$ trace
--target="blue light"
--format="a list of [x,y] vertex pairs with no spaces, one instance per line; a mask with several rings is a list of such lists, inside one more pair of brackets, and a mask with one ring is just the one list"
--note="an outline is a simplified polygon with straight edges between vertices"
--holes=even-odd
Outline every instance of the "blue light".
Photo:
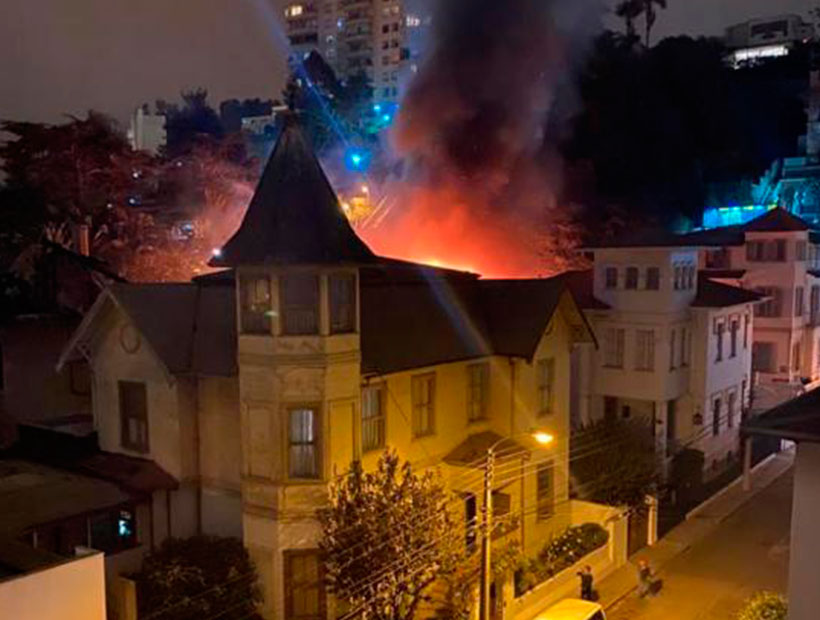
[[346,150],[344,158],[346,167],[352,171],[359,172],[363,172],[367,171],[371,163],[372,155],[369,150],[361,147],[351,147]]
[[388,123],[390,122],[392,118],[390,114],[384,114],[382,117],[383,122]]
[[704,210],[702,222],[702,226],[707,229],[744,224],[774,208],[777,205],[732,205],[721,207],[709,207]]
[[373,111],[378,113],[379,112],[381,111],[381,105],[377,103],[375,104],[373,104]]

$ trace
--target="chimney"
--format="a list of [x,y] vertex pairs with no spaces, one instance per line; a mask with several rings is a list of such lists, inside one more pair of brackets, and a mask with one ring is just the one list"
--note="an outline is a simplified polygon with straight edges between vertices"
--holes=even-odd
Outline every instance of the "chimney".
[[76,226],[76,252],[84,256],[90,256],[90,232],[88,224],[80,224]]

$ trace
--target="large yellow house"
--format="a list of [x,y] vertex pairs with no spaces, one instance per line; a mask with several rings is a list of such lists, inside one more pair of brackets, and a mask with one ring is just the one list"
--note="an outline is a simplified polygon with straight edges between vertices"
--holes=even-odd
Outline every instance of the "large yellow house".
[[[568,496],[568,471],[571,353],[574,346],[593,337],[563,277],[529,280],[483,280],[474,275],[375,256],[350,227],[320,166],[295,120],[288,118],[240,228],[212,260],[226,270],[184,285],[117,285],[105,292],[76,334],[63,359],[80,351],[90,359],[94,377],[94,408],[103,450],[124,452],[152,460],[176,477],[180,487],[151,499],[152,533],[240,533],[259,570],[266,618],[325,618],[334,614],[320,582],[318,509],[327,502],[327,484],[358,459],[369,468],[387,446],[419,468],[437,467],[462,502],[465,525],[473,523],[481,507],[482,466],[488,449],[495,446],[501,458],[493,495],[494,510],[526,552],[533,554],[556,532],[578,520]],[[549,432],[556,440],[544,447],[530,441],[533,430]],[[465,545],[474,533],[465,527]]]

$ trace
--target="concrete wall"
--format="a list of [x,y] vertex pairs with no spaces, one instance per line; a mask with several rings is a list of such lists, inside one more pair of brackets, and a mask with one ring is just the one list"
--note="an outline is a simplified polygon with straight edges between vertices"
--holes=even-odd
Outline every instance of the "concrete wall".
[[798,444],[795,469],[794,498],[792,512],[789,577],[789,620],[815,620],[820,606],[820,590],[817,586],[817,563],[820,556],[820,532],[817,527],[820,520],[820,445],[808,442],[802,442]]
[[0,581],[0,616],[12,620],[106,620],[105,596],[105,581],[102,553],[94,553],[33,572]]

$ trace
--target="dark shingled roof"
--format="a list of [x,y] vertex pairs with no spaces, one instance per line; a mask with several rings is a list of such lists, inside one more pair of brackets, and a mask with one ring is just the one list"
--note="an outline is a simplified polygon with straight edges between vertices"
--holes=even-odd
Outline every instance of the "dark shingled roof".
[[799,217],[782,208],[778,207],[770,210],[764,214],[750,221],[743,226],[744,232],[783,232],[806,231],[811,230],[812,226]]
[[820,389],[815,389],[782,404],[758,416],[749,419],[742,425],[745,432],[755,435],[767,435],[795,441],[801,441],[820,442]]
[[590,270],[567,272],[567,282],[577,302],[581,308],[588,310],[606,310],[611,308],[611,306],[593,296],[594,275],[593,270]]
[[362,330],[361,339],[363,372],[381,374],[492,355],[531,358],[563,294],[571,295],[564,275],[548,279],[526,280],[472,280],[440,278],[410,281],[363,281],[361,293],[362,315]]
[[733,306],[761,301],[765,296],[755,292],[743,289],[711,280],[705,277],[699,277],[697,291],[695,299],[691,303],[691,307],[710,308],[720,308]]
[[338,200],[311,147],[293,115],[287,115],[285,124],[262,175],[241,226],[221,249],[221,253],[213,258],[210,264],[214,266],[285,264],[372,263],[377,258],[362,240],[356,235],[339,206]]

